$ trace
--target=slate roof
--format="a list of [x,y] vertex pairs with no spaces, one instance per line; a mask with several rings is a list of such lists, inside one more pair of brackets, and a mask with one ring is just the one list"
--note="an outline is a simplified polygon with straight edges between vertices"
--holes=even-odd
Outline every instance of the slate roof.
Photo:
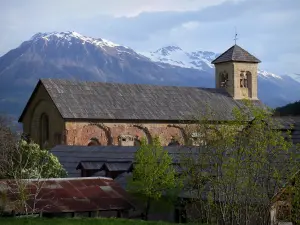
[[131,168],[132,164],[132,162],[131,161],[127,162],[126,161],[124,162],[99,162],[99,160],[97,161],[80,161],[80,162],[76,168],[78,171],[78,169],[93,170],[102,170],[106,169],[108,171],[127,171]]
[[212,61],[212,64],[215,64],[220,63],[233,61],[238,62],[245,62],[256,63],[260,63],[261,61],[254,56],[250,54],[250,53],[239,46],[238,45],[234,45],[222,54]]
[[284,131],[285,130],[290,130],[291,132],[292,140],[294,144],[300,144],[300,116],[294,116],[290,117],[288,116],[285,116],[281,117],[274,117],[274,118],[279,124],[279,128]]
[[[167,121],[192,120],[206,113],[208,109],[213,109],[215,114],[213,120],[222,121],[233,119],[232,114],[232,110],[236,107],[240,108],[242,105],[241,101],[235,100],[223,89],[204,88],[192,87],[163,86],[132,84],[75,81],[55,79],[43,79],[39,81],[34,93],[40,85],[44,85],[54,103],[61,115],[65,119],[84,119],[88,120],[92,119],[103,120],[122,120]],[[19,120],[21,121],[32,98],[31,97],[24,110]],[[254,102],[261,104],[259,100]]]
[[[81,173],[80,168],[81,162],[88,162],[86,161],[94,162],[98,166],[91,169],[102,169],[105,164],[112,166],[106,169],[110,171],[124,171],[128,170],[131,166],[130,164],[134,162],[134,153],[138,150],[139,146],[78,146],[62,145],[58,145],[51,149],[51,153],[55,155],[58,159],[64,168],[67,172],[69,177],[80,177]],[[184,153],[186,157],[194,157],[200,153],[203,154],[212,154],[210,149],[196,147],[190,146],[163,146],[164,150],[168,151],[172,159],[177,171],[179,171],[178,164],[182,158],[182,153]],[[282,157],[284,157],[286,153],[282,153]],[[290,150],[293,151],[294,147]],[[103,165],[102,168],[99,166]]]
[[81,161],[78,165],[76,169],[94,170],[99,169],[104,165],[104,163],[92,161]]
[[[110,178],[98,177],[96,178],[60,178],[31,180],[24,180],[25,188],[28,194],[28,199],[26,200],[28,212],[39,213],[37,212],[50,213],[75,212],[104,211],[127,210],[134,208],[126,192],[123,188]],[[6,193],[8,204],[5,205],[4,212],[10,213],[13,209],[18,214],[23,214],[26,210],[20,206],[16,208],[16,204],[9,204],[11,202],[15,202],[19,190],[15,180],[0,180],[0,193],[4,191]]]
[[128,171],[132,165],[132,162],[107,162],[109,163],[105,163],[104,165],[108,171]]
[[[88,161],[87,167],[93,169],[100,169],[102,165],[107,165],[109,171],[121,171],[128,170],[133,162],[135,153],[139,147],[137,146],[78,146],[58,145],[50,150],[58,159],[67,172],[69,177],[81,177],[80,165],[84,164],[85,166]],[[180,158],[179,154],[182,152],[191,153],[194,149],[198,151],[199,148],[183,146],[167,146],[163,149],[167,150],[172,157],[175,164]]]

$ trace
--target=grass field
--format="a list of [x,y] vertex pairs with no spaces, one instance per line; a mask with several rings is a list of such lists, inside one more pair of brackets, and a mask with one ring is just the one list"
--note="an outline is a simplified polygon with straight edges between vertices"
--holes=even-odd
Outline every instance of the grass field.
[[114,219],[78,219],[52,219],[30,218],[1,218],[0,216],[0,225],[170,225],[170,223],[161,222],[145,221],[136,220]]

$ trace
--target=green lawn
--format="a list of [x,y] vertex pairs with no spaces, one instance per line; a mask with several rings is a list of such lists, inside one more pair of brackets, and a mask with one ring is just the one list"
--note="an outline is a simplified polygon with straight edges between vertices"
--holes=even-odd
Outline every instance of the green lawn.
[[3,225],[170,225],[170,223],[148,221],[148,222],[139,220],[135,220],[115,219],[106,219],[102,218],[96,219],[81,219],[77,218],[73,219],[52,219],[30,218],[0,218],[0,224]]

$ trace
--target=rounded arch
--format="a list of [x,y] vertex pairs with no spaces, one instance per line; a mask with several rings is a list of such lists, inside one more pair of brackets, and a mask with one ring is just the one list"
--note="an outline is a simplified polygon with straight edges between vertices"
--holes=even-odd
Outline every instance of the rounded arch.
[[178,125],[174,124],[171,124],[166,127],[173,127],[179,129],[182,137],[183,139],[184,145],[188,145],[189,139],[187,134],[184,128]]
[[[33,138],[31,139],[37,143],[41,144],[41,136],[40,138],[41,130],[41,118],[42,114],[46,111],[49,112],[47,106],[49,102],[45,101],[47,100],[41,99],[43,100],[40,100],[35,104],[31,113],[30,112],[29,121],[29,132],[28,134]],[[48,118],[49,120],[49,115]]]
[[250,83],[251,79],[251,74],[252,76],[251,72],[247,71],[241,71],[240,76],[240,87],[243,88],[249,88],[249,86],[251,82]]
[[107,140],[107,145],[113,145],[113,140],[110,128],[101,123],[92,123],[89,125],[94,125],[101,129],[105,132]]
[[[135,127],[141,130],[145,133],[148,143],[151,144],[152,142],[152,137],[150,132],[148,128],[145,126],[141,124],[134,124],[133,127]],[[140,143],[140,139],[139,141],[137,135],[135,138],[137,142],[138,141],[137,143]]]
[[91,144],[95,145],[98,141],[98,145],[112,145],[112,140],[109,128],[101,124],[94,123],[90,123],[85,125],[76,131],[76,140],[74,144],[83,145],[87,145]]
[[28,133],[28,134],[31,138],[32,141],[39,144],[42,142],[41,139],[41,126],[41,117],[44,112],[48,117],[49,125],[49,131],[48,146],[46,147],[52,147],[57,144],[56,139],[56,133],[61,133],[64,128],[65,124],[65,123],[59,112],[53,103],[53,102],[46,98],[44,98],[36,101],[31,104],[33,105],[29,107],[28,112],[28,116],[26,113],[24,117],[25,120],[23,124],[24,124],[24,131]]

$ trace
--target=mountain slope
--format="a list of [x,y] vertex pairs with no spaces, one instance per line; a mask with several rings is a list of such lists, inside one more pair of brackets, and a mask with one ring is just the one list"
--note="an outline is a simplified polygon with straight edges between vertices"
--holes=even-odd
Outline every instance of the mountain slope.
[[284,106],[276,108],[276,113],[281,116],[299,116],[300,114],[300,101],[296,101],[296,102],[288,104]]
[[186,85],[201,80],[203,80],[203,86],[213,86],[211,80],[203,79],[205,76],[211,78],[210,73],[199,73],[199,71],[166,65],[162,65],[151,60],[127,47],[121,46],[102,39],[95,39],[86,37],[75,32],[55,32],[51,33],[39,33],[35,35],[29,40],[24,42],[17,48],[10,51],[0,58],[0,111],[12,114],[19,114],[29,97],[35,85],[40,78],[53,78],[76,79],[92,81],[120,82],[127,83],[149,83],[153,84]]
[[[75,79],[93,81],[97,81],[167,85],[197,86],[204,87],[214,87],[214,68],[210,63],[218,54],[211,52],[200,51],[196,52],[186,53],[178,47],[171,46],[163,48],[151,53],[138,53],[131,49],[100,38],[96,39],[84,36],[75,32],[54,32],[50,33],[39,33],[35,35],[29,40],[24,42],[17,48],[0,57],[0,113],[4,112],[15,115],[19,115],[39,78],[52,78]],[[265,102],[273,106],[283,105],[293,100],[292,96],[297,95],[284,88],[294,82],[285,78],[262,73],[260,77],[259,85],[260,98]],[[300,83],[296,83],[292,88],[300,93]]]

